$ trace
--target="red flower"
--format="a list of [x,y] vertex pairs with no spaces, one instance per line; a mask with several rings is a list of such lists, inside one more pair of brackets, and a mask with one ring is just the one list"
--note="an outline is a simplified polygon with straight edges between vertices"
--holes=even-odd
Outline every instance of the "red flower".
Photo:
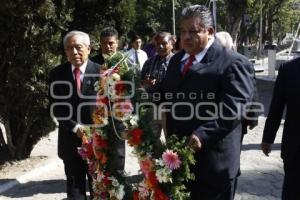
[[169,200],[168,196],[167,196],[158,188],[157,187],[154,191],[154,200]]
[[141,160],[140,163],[140,167],[143,173],[144,173],[147,177],[150,171],[151,173],[152,168],[153,170],[154,165],[152,161],[148,158]]
[[86,155],[87,158],[91,159],[93,155],[93,149],[91,141],[90,143],[85,144],[84,147]]
[[138,191],[134,191],[133,196],[133,200],[139,200],[139,195]]
[[116,66],[113,70],[114,73],[119,73],[119,70],[120,66],[118,66],[120,65]]
[[153,171],[148,174],[148,178],[147,181],[150,188],[154,188],[158,185],[158,181],[154,171]]
[[97,103],[100,104],[100,103],[103,104],[108,105],[109,101],[108,97],[106,95],[105,97],[101,96],[102,97],[97,97]]
[[107,154],[105,154],[102,152],[96,149],[94,149],[94,153],[97,160],[99,160],[102,165],[106,164],[106,163],[108,159],[106,155]]
[[106,186],[111,184],[112,182],[109,178],[109,174],[110,173],[106,172],[104,178],[103,177],[103,182]]
[[108,147],[108,143],[107,140],[102,138],[101,135],[100,135],[95,132],[93,134],[93,146],[95,147],[99,147],[105,149],[109,148]]
[[132,146],[137,145],[138,145],[142,142],[142,138],[141,137],[143,133],[143,130],[138,128],[137,128],[135,129],[134,129],[131,131],[130,132],[128,143],[128,144]]
[[122,93],[126,90],[126,86],[122,81],[118,81],[115,85],[115,89],[117,94],[121,94]]

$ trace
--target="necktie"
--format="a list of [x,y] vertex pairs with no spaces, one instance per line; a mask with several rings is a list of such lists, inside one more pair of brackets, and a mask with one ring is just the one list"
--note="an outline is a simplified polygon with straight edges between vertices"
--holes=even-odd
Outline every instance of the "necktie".
[[80,91],[81,85],[80,75],[81,73],[80,69],[77,67],[76,67],[73,72],[75,77],[75,82],[77,90],[78,91]]
[[135,51],[135,64],[140,65],[138,58],[138,54],[136,49]]
[[188,58],[188,60],[184,66],[182,72],[183,75],[185,75],[189,69],[193,64],[194,59],[195,61],[195,57],[196,56],[192,55]]

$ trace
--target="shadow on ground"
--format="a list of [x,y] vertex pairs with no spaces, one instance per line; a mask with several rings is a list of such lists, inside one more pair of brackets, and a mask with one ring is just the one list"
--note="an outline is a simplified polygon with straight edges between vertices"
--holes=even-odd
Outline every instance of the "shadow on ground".
[[[237,196],[241,196],[243,198],[237,198],[240,199],[277,199],[279,200],[281,196],[282,185],[283,181],[283,173],[278,171],[279,170],[267,170],[261,171],[247,170],[243,170],[241,175],[238,180]],[[248,198],[245,196],[252,197],[256,197],[254,198]]]
[[[261,150],[261,144],[243,144],[242,147],[242,151],[253,150]],[[281,150],[281,144],[279,143],[274,143],[276,144],[272,144],[272,151]]]
[[[66,190],[64,186],[66,185],[66,181],[62,179],[60,180],[54,180],[38,181],[30,182],[22,184],[20,184],[10,190],[7,191],[0,195],[2,195],[8,197],[18,198],[27,197],[33,196],[40,193],[44,194],[61,193],[65,193]],[[15,191],[19,191],[16,194]]]
[[0,179],[0,186],[3,184],[13,181],[16,181],[16,179]]

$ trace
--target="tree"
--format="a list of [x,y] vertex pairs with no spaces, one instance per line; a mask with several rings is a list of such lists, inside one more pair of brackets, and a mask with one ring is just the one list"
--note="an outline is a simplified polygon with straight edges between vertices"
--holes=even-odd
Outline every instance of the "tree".
[[[47,135],[55,126],[49,114],[49,104],[47,96],[48,87],[47,82],[48,74],[51,69],[60,63],[65,61],[62,49],[62,39],[66,32],[73,30],[80,30],[91,33],[92,39],[97,42],[97,38],[102,27],[109,25],[113,25],[118,27],[120,34],[125,33],[132,28],[132,25],[135,21],[135,0],[121,0],[117,1],[103,0],[82,0],[78,1],[62,0],[44,0],[40,1],[32,0],[27,1],[17,0],[7,1],[1,0],[0,17],[0,23],[1,27],[0,36],[0,54],[2,59],[0,63],[0,122],[4,124],[6,135],[0,130],[0,156],[3,158],[2,154],[14,159],[20,159],[28,157],[34,146],[39,140],[43,136]],[[6,136],[7,143],[3,140]]]
[[[55,125],[50,117],[48,109],[47,90],[47,81],[48,73],[51,67],[57,65],[61,59],[60,54],[61,34],[64,30],[64,24],[71,20],[70,14],[71,10],[67,9],[66,5],[61,3],[60,12],[58,12],[53,2],[49,0],[39,1],[29,1],[16,0],[12,1],[1,1],[0,22],[1,27],[0,36],[0,45],[5,48],[0,49],[1,60],[0,67],[0,120],[4,125],[6,133],[7,144],[1,141],[2,153],[8,153],[10,158],[19,159],[28,157],[33,147],[42,136],[44,136],[54,129]],[[66,14],[63,17],[61,11]]]

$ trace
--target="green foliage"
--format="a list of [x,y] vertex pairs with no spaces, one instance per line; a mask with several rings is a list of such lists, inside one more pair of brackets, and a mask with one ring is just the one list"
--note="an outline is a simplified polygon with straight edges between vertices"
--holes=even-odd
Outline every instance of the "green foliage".
[[54,129],[54,124],[49,115],[47,95],[48,88],[47,83],[48,73],[51,68],[59,63],[60,57],[58,53],[61,41],[62,25],[67,22],[70,18],[66,9],[61,9],[65,11],[65,17],[57,16],[56,12],[56,8],[51,0],[47,0],[36,3],[30,1],[11,1],[2,3],[0,14],[0,24],[3,28],[0,32],[0,43],[3,48],[0,49],[0,54],[3,59],[0,65],[0,79],[1,83],[0,88],[0,117],[5,127],[7,136],[7,146],[10,152],[11,157],[19,159],[29,156],[34,144],[43,136],[47,134]]
[[261,1],[262,4],[260,4],[260,0],[248,0],[247,3],[248,7],[247,8],[247,13],[249,14],[251,21],[250,26],[241,34],[247,34],[252,41],[257,42],[259,38],[258,35],[258,30],[257,28],[259,24],[260,16],[260,10],[262,7],[263,28],[262,32],[264,33],[262,38],[263,42],[267,40],[273,42],[271,41],[275,40],[279,41],[284,37],[287,32],[292,32],[298,24],[299,18],[299,9],[294,9],[293,4],[294,0],[279,0]]

